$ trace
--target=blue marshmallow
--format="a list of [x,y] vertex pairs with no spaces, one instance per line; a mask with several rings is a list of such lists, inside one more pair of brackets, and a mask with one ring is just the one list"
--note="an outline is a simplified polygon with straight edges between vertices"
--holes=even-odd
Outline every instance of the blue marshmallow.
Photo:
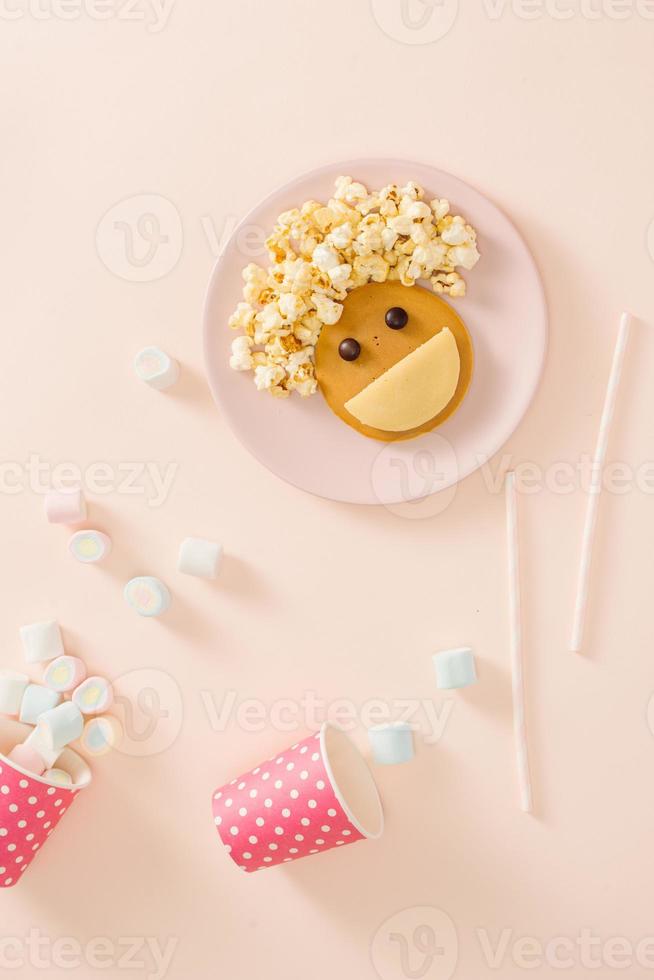
[[40,715],[58,705],[61,701],[61,694],[45,686],[30,683],[26,688],[22,699],[19,717],[19,721],[35,726]]
[[367,732],[372,749],[374,761],[382,765],[392,765],[401,764],[409,761],[414,757],[413,736],[411,727],[406,721],[373,726]]
[[472,650],[466,647],[443,651],[432,656],[436,674],[437,685],[439,689],[456,689],[465,687],[477,682],[477,677],[474,656]]

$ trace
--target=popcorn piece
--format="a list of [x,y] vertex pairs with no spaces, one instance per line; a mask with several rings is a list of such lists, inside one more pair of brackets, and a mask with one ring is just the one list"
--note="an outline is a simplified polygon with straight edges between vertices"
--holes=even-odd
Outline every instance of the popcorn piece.
[[229,319],[228,323],[231,329],[241,329],[245,331],[253,324],[255,315],[255,309],[248,303],[242,302],[238,304],[236,309]]
[[230,358],[230,366],[233,370],[244,371],[251,370],[253,365],[252,354],[253,339],[246,335],[242,335],[234,339],[231,344],[232,354]]
[[350,223],[346,222],[333,229],[327,237],[327,241],[332,244],[335,248],[342,250],[347,248],[353,239],[354,233],[353,227]]
[[335,186],[335,198],[338,200],[344,200],[349,204],[365,199],[368,195],[367,190],[363,184],[354,181],[348,175],[337,178]]
[[328,272],[340,263],[337,251],[331,245],[322,244],[315,247],[312,258],[314,266],[322,272]]
[[278,303],[279,312],[285,320],[290,323],[296,322],[306,310],[306,306],[303,300],[295,293],[285,293],[280,296]]
[[279,385],[285,376],[284,368],[275,364],[266,364],[255,367],[254,376],[255,384],[258,390],[268,390]]
[[354,270],[357,276],[365,281],[383,282],[388,278],[389,266],[385,259],[379,255],[372,255],[356,258],[354,264]]
[[343,263],[332,268],[329,272],[329,276],[332,283],[338,290],[345,289],[350,285],[350,275],[352,271],[352,266],[346,263]]
[[311,294],[311,299],[316,309],[316,314],[318,318],[323,324],[332,325],[339,321],[343,307],[338,303],[321,294],[315,292]]
[[476,265],[480,257],[475,242],[458,246],[451,249],[448,254],[448,258],[452,264],[470,270]]

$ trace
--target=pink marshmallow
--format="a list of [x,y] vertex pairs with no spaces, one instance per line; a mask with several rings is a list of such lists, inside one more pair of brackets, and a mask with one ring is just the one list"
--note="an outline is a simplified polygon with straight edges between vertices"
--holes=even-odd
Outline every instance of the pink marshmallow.
[[15,746],[8,755],[8,758],[23,769],[33,773],[39,776],[45,772],[46,764],[37,751],[33,748],[23,743]]
[[79,658],[68,655],[63,655],[50,662],[45,669],[43,679],[46,686],[61,693],[72,691],[79,686],[86,677],[87,673],[85,663]]
[[49,523],[77,524],[86,519],[86,503],[81,488],[70,489],[52,490],[45,495],[45,512]]

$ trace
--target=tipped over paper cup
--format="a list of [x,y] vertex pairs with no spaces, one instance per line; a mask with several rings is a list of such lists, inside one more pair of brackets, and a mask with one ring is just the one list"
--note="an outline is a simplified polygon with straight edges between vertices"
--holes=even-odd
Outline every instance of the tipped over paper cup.
[[37,776],[9,759],[8,754],[14,746],[23,741],[31,730],[29,726],[3,717],[0,721],[0,888],[11,887],[18,882],[82,789],[91,782],[91,772],[85,762],[72,750],[66,748],[57,759],[57,768],[68,773],[72,781],[70,785],[63,785],[44,776]]
[[214,793],[212,805],[215,824],[221,840],[234,862],[244,871],[253,872],[366,839],[378,839],[383,831],[383,812],[378,792],[371,774],[362,756],[348,737],[340,728],[328,722],[316,733],[222,787]]

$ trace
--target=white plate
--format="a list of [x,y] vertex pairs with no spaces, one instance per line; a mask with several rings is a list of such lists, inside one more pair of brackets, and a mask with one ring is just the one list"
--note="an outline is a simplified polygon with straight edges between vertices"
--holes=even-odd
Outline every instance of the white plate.
[[[239,440],[264,466],[292,485],[326,498],[353,503],[397,505],[449,487],[475,470],[499,450],[518,425],[531,402],[541,376],[547,344],[547,311],[543,288],[534,260],[515,226],[490,200],[458,178],[423,164],[390,160],[361,160],[334,164],[296,178],[257,205],[234,233],[213,270],[206,298],[204,321],[205,354],[208,377],[216,402]],[[326,201],[332,194],[335,178],[344,173],[372,188],[415,180],[426,189],[428,198],[443,197],[477,229],[481,259],[473,271],[464,274],[468,285],[467,297],[451,301],[469,328],[475,350],[475,370],[470,390],[460,409],[437,430],[409,441],[387,444],[368,439],[349,427],[331,412],[319,392],[306,400],[295,394],[281,401],[255,389],[251,373],[233,372],[229,367],[230,344],[234,336],[226,321],[242,297],[241,268],[252,260],[267,265],[266,254],[252,255],[253,228],[262,237],[271,230],[278,214],[311,198]]]

